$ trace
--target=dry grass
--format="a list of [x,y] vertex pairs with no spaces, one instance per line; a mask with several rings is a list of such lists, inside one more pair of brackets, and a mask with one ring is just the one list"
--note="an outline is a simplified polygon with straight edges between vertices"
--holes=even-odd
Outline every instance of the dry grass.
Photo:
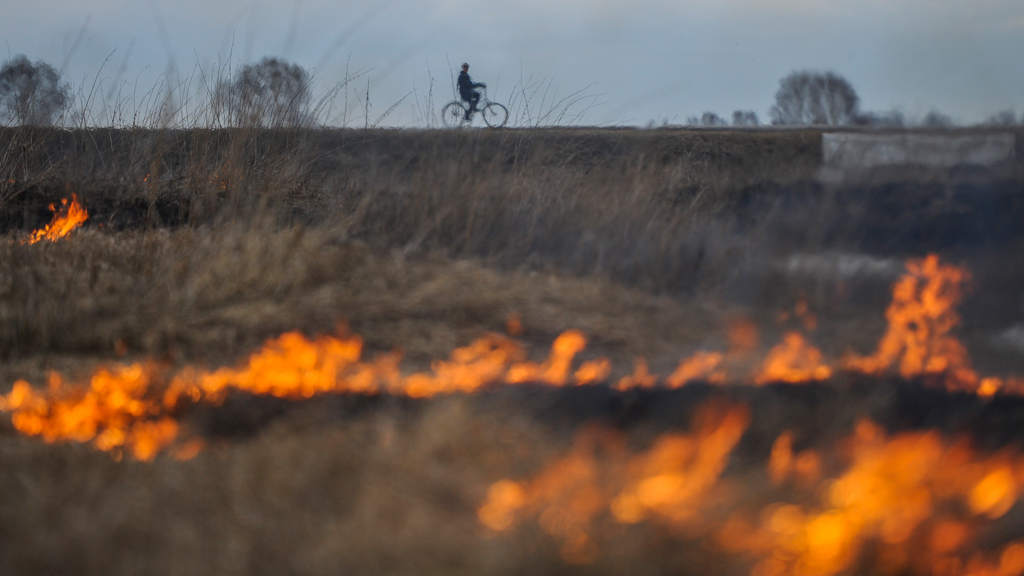
[[[0,484],[6,496],[0,504],[0,517],[27,519],[31,529],[15,530],[5,521],[0,567],[5,573],[170,574],[475,574],[563,574],[568,569],[558,556],[557,545],[533,527],[509,537],[490,536],[476,521],[474,511],[490,483],[508,474],[530,474],[568,445],[569,436],[545,431],[545,427],[508,411],[476,405],[464,398],[452,398],[414,410],[381,409],[342,421],[316,410],[297,413],[270,426],[252,440],[235,440],[212,446],[194,460],[182,463],[165,458],[149,464],[114,462],[107,456],[76,446],[44,447],[30,440],[7,438],[2,442]],[[609,542],[610,557],[599,565],[570,571],[598,574],[632,573],[639,566],[651,574],[678,572],[700,549],[672,550],[645,527],[610,527],[617,537]],[[639,549],[656,555],[637,556]]]
[[[408,369],[418,369],[488,331],[502,331],[510,314],[520,315],[531,354],[539,359],[559,331],[578,327],[593,339],[587,354],[609,356],[620,373],[642,354],[661,375],[698,347],[725,347],[725,327],[740,314],[760,325],[764,349],[788,326],[778,316],[804,296],[820,321],[812,340],[833,357],[852,346],[867,352],[881,331],[889,285],[903,259],[938,245],[944,257],[973,266],[977,291],[965,308],[968,347],[992,366],[1013,366],[1020,354],[985,348],[994,330],[1024,321],[1020,174],[943,174],[825,186],[814,180],[820,153],[817,132],[568,130],[502,131],[97,130],[70,132],[0,129],[0,379],[0,391],[19,377],[42,383],[46,369],[82,375],[99,362],[153,357],[171,363],[233,364],[266,339],[285,331],[330,332],[341,320],[365,339],[369,354],[400,348]],[[575,431],[595,419],[624,430],[641,445],[663,430],[683,428],[692,407],[711,393],[697,387],[678,398],[618,395],[596,390],[565,398],[522,392],[411,403],[392,398],[330,398],[282,408],[242,399],[230,409],[185,421],[211,443],[194,461],[120,462],[82,445],[49,445],[16,436],[5,420],[0,435],[0,573],[173,574],[565,574],[744,573],[750,566],[708,553],[648,524],[607,526],[604,561],[582,568],[568,567],[558,557],[557,544],[531,524],[507,538],[487,534],[473,516],[489,484],[499,478],[528,476],[568,446]],[[787,426],[801,425],[805,439],[836,439],[862,415],[913,427],[933,424],[927,403],[894,409],[899,397],[886,386],[858,396],[850,381],[801,393],[725,390],[754,407],[754,422],[730,470],[758,486],[770,440]],[[15,240],[50,217],[46,205],[73,192],[84,198],[92,217],[86,227],[64,241],[25,246]],[[847,252],[881,263],[879,274],[841,275],[838,263]],[[988,406],[961,403],[943,413],[954,423],[981,423]],[[1018,409],[1013,405],[992,418],[1015,430]],[[826,265],[802,271],[786,267],[795,255]],[[203,418],[246,421],[211,427]],[[997,446],[1007,443],[1006,429],[993,431]]]
[[0,133],[10,149],[30,140],[33,144],[32,166],[59,165],[56,175],[27,174],[13,183],[6,206],[0,202],[0,230],[35,228],[48,218],[47,204],[73,191],[84,197],[93,214],[93,222],[111,228],[220,226],[228,222],[270,217],[283,224],[330,226],[382,250],[398,249],[408,254],[441,253],[457,258],[474,257],[509,268],[553,268],[578,274],[600,273],[620,281],[657,290],[695,290],[728,272],[713,266],[737,246],[721,233],[731,218],[717,220],[745,198],[743,191],[756,184],[781,184],[812,177],[820,159],[819,134],[813,132],[761,133],[725,133],[562,130],[479,132],[234,130],[152,131],[102,131],[58,133],[24,131]]
[[108,233],[88,229],[66,242],[0,245],[0,327],[0,349],[8,360],[8,377],[23,368],[37,381],[40,369],[69,355],[112,360],[118,347],[134,356],[216,363],[232,362],[255,348],[264,339],[294,329],[310,333],[335,331],[338,322],[347,322],[351,330],[365,338],[370,353],[401,348],[412,364],[421,366],[488,331],[503,331],[509,314],[517,314],[541,356],[557,334],[569,328],[579,328],[594,336],[595,351],[611,353],[627,368],[633,355],[648,354],[673,360],[706,338],[706,330],[720,323],[720,312],[596,280],[575,279],[554,273],[500,272],[469,261],[454,262],[441,258],[410,260],[399,254],[376,254],[327,230],[312,228],[260,229],[241,225],[215,229]]
[[489,480],[510,467],[518,443],[539,440],[532,431],[511,424],[495,425],[474,414],[464,402],[452,401],[417,415],[382,412],[343,423],[324,422],[323,415],[307,414],[273,426],[255,439],[214,446],[189,463],[162,460],[152,464],[114,463],[108,456],[75,446],[43,449],[35,442],[8,438],[3,441],[0,483],[5,491],[0,517],[28,519],[30,530],[15,530],[5,519],[0,568],[4,573],[173,574],[215,574],[447,573],[503,572],[501,542],[484,540],[471,512]]
[[[531,521],[499,536],[478,524],[475,513],[490,484],[502,478],[529,478],[570,449],[575,432],[587,421],[615,427],[635,450],[645,449],[659,432],[685,430],[695,409],[712,398],[751,405],[754,419],[726,472],[725,499],[758,507],[781,495],[766,478],[765,467],[773,439],[783,430],[794,430],[801,446],[828,449],[848,433],[859,418],[870,417],[895,429],[937,425],[916,420],[928,414],[944,418],[938,426],[948,432],[971,432],[992,450],[1021,439],[1019,429],[991,426],[991,421],[1020,421],[1020,402],[982,402],[968,398],[953,398],[896,382],[879,382],[867,387],[752,388],[732,391],[699,386],[667,393],[640,394],[617,404],[596,388],[562,392],[538,390],[470,397],[459,396],[412,403],[386,397],[362,403],[343,398],[322,398],[293,408],[248,436],[214,436],[199,457],[183,463],[164,456],[151,463],[122,461],[80,445],[48,445],[4,431],[0,436],[0,535],[0,571],[12,574],[333,574],[340,572],[360,574],[747,574],[751,563],[653,522],[625,525],[601,514],[591,526],[591,535],[601,546],[600,560],[587,566],[569,566],[559,557],[558,542]],[[1019,534],[1024,523],[1018,514],[999,522],[1002,530]]]

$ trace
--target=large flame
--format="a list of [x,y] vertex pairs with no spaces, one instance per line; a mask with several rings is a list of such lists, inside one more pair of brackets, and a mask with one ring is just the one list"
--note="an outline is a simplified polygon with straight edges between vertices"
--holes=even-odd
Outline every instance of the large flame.
[[[829,576],[849,571],[886,574],[1019,575],[1024,569],[1024,540],[999,539],[988,528],[1014,508],[1024,481],[1024,454],[1004,452],[986,456],[977,455],[965,442],[948,442],[935,432],[909,432],[889,437],[877,426],[864,420],[838,448],[846,463],[836,474],[822,478],[820,455],[811,449],[792,456],[792,432],[781,434],[766,467],[776,486],[774,492],[788,497],[750,510],[750,503],[764,501],[765,488],[747,476],[747,498],[728,498],[739,480],[723,478],[731,453],[750,421],[746,408],[705,406],[692,433],[662,435],[647,450],[631,455],[619,434],[592,430],[581,433],[570,453],[553,461],[531,480],[506,479],[493,483],[477,512],[480,522],[491,531],[504,532],[531,521],[560,542],[562,558],[571,563],[589,563],[601,559],[600,522],[664,525],[675,539],[703,542],[703,547],[750,558],[753,576]],[[979,545],[978,538],[988,538],[989,544]]]
[[963,284],[971,277],[965,268],[940,263],[935,254],[919,260],[907,261],[907,273],[894,284],[892,301],[886,312],[888,327],[873,355],[866,357],[850,355],[841,362],[845,369],[877,375],[894,368],[905,378],[928,376],[942,378],[949,388],[976,391],[988,395],[1003,387],[1003,381],[997,378],[982,378],[972,369],[966,348],[949,332],[961,322],[956,309],[963,296]]
[[598,516],[609,513],[620,523],[637,523],[652,517],[677,527],[699,524],[706,494],[716,485],[732,450],[747,427],[750,414],[744,406],[707,406],[697,418],[698,424],[691,434],[670,434],[662,436],[646,451],[630,456],[619,434],[604,430],[587,430],[579,435],[571,452],[553,463],[534,479],[527,481],[500,480],[489,488],[487,499],[478,510],[479,521],[492,530],[505,531],[528,518],[536,518],[543,530],[561,541],[561,555],[567,562],[579,564],[592,562],[599,553],[591,532]]
[[[739,512],[718,528],[717,541],[726,551],[747,553],[757,559],[752,575],[828,576],[858,567],[860,572],[898,574],[1020,574],[1024,567],[1024,541],[1008,541],[992,552],[984,553],[973,542],[986,524],[1005,515],[1015,505],[1024,476],[1024,458],[1020,454],[979,457],[964,443],[947,443],[935,432],[904,433],[888,438],[876,425],[862,421],[846,444],[850,455],[850,466],[837,477],[806,485],[800,496],[817,496],[818,504],[778,502],[761,509],[753,523]],[[784,481],[775,447],[768,469],[777,481]]]
[[72,231],[82,225],[88,218],[88,214],[85,208],[79,203],[77,196],[73,194],[70,203],[67,198],[61,200],[61,205],[59,209],[53,204],[48,207],[54,214],[52,221],[43,228],[33,232],[23,243],[34,244],[43,240],[54,241],[66,236]]
[[176,439],[179,423],[164,412],[158,398],[154,398],[151,384],[154,374],[153,367],[134,364],[108,370],[100,370],[90,380],[88,387],[66,386],[59,374],[50,373],[49,389],[45,393],[37,391],[24,381],[16,382],[11,392],[0,399],[0,410],[12,411],[12,423],[21,434],[41,437],[48,442],[68,441],[91,442],[99,449],[113,452],[118,455],[125,449],[139,460],[150,460],[161,450]]

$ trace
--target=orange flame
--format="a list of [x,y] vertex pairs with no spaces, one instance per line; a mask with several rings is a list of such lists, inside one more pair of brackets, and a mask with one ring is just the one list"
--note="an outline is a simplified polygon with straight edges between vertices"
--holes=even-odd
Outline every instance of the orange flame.
[[222,368],[213,372],[203,372],[190,367],[184,370],[173,379],[164,397],[164,404],[173,407],[181,396],[216,403],[222,400],[229,388],[252,393],[294,399],[308,398],[321,393],[377,393],[384,386],[398,379],[397,356],[386,355],[373,362],[360,362],[362,342],[358,337],[346,337],[320,336],[311,340],[296,331],[268,341],[261,350],[251,355],[246,365],[239,368]]
[[972,368],[965,348],[950,332],[961,320],[955,309],[963,297],[962,285],[971,277],[965,268],[940,264],[937,256],[933,254],[923,259],[907,261],[907,273],[893,285],[893,299],[885,314],[889,325],[874,354],[867,357],[850,355],[843,360],[843,367],[849,370],[878,375],[896,366],[900,375],[906,378],[925,376],[942,376],[950,388],[965,389],[991,395],[1002,386],[1002,381],[995,378],[981,379]]
[[574,374],[574,379],[578,385],[594,384],[607,380],[611,373],[612,368],[611,363],[607,358],[602,357],[590,361],[584,362]]
[[803,335],[797,332],[789,332],[783,336],[783,341],[769,352],[760,371],[754,378],[755,383],[762,384],[773,382],[802,383],[828,379],[832,373],[832,369],[824,362],[820,351],[816,348],[807,343]]
[[73,194],[69,205],[67,198],[61,200],[61,206],[59,210],[53,203],[48,207],[54,214],[53,220],[42,229],[34,231],[23,243],[28,244],[34,244],[43,240],[53,241],[66,236],[73,230],[81,226],[88,218],[88,214],[85,208],[79,203],[77,196]]
[[649,388],[653,388],[658,381],[657,377],[650,373],[648,365],[645,358],[638,357],[634,359],[634,370],[632,374],[623,377],[616,383],[615,388],[622,391],[633,389]]
[[[1018,567],[1019,542],[1008,544],[992,572],[981,569],[993,564],[975,553],[964,565],[965,547],[973,532],[971,518],[949,517],[958,501],[972,516],[994,519],[1005,515],[1017,500],[1024,469],[1004,455],[979,460],[964,444],[947,445],[935,432],[905,433],[889,439],[872,423],[861,422],[850,442],[852,465],[841,476],[818,486],[814,491],[822,494],[822,506],[811,508],[785,503],[774,504],[762,510],[760,527],[754,528],[733,517],[719,532],[718,542],[727,550],[751,553],[761,558],[752,574],[796,574],[810,576],[829,576],[852,568],[869,542],[877,545],[881,573],[901,573],[1000,574],[1003,568],[1024,569],[1024,555]],[[782,435],[773,449],[768,471],[776,478],[786,466],[789,434]],[[915,534],[929,535],[930,547],[922,548],[911,544]]]
[[636,523],[653,516],[671,525],[686,526],[697,523],[707,494],[716,484],[734,447],[749,423],[749,412],[742,406],[706,406],[698,416],[696,429],[688,435],[669,434],[659,437],[648,451],[629,457],[620,436],[606,431],[592,430],[579,434],[571,453],[553,463],[533,480],[518,482],[506,479],[494,483],[489,489],[487,499],[478,510],[478,519],[493,531],[507,531],[523,518],[536,516],[543,531],[562,541],[561,555],[568,562],[581,565],[593,561],[599,552],[592,536],[592,525],[606,510],[621,523]]
[[479,339],[468,346],[455,350],[448,361],[439,361],[432,364],[433,374],[413,374],[400,381],[392,388],[395,393],[404,393],[413,397],[426,397],[440,394],[458,392],[472,392],[505,377],[511,363],[524,357],[526,353],[514,342],[495,333]]
[[562,540],[561,555],[567,562],[578,564],[588,563],[596,557],[597,551],[590,534],[591,525],[607,504],[609,495],[603,486],[596,451],[602,449],[619,455],[623,449],[617,437],[594,430],[579,434],[571,453],[550,465],[539,477],[530,482],[498,481],[488,490],[488,500],[478,509],[478,517],[485,526],[497,531],[509,529],[524,515],[537,515],[543,531]]
[[985,523],[1004,517],[1017,502],[1024,480],[1024,456],[1005,452],[980,458],[965,443],[944,441],[936,432],[910,432],[888,437],[872,422],[859,422],[852,437],[843,442],[850,464],[836,476],[820,480],[821,460],[816,451],[806,450],[793,457],[791,432],[778,437],[767,466],[770,474],[778,483],[794,472],[800,480],[796,495],[802,501],[819,500],[817,505],[780,501],[761,508],[754,523],[746,520],[745,506],[759,497],[733,501],[722,477],[731,453],[750,422],[747,408],[703,406],[691,434],[663,434],[646,450],[631,456],[622,437],[609,431],[591,430],[581,433],[569,453],[553,462],[530,481],[495,481],[477,512],[481,524],[496,532],[505,532],[534,517],[540,529],[560,541],[562,557],[569,563],[595,562],[600,549],[597,523],[604,519],[628,525],[649,521],[669,527],[678,538],[715,542],[722,551],[751,555],[754,561],[753,575],[829,576],[855,569],[862,573],[985,575],[1017,575],[1024,571],[1024,540],[1005,541],[993,553],[981,551],[973,540],[984,532]]
[[152,397],[153,368],[138,363],[109,370],[100,370],[91,379],[87,388],[66,386],[58,374],[51,372],[47,394],[38,392],[23,380],[16,382],[11,392],[0,399],[0,410],[12,412],[12,423],[19,432],[31,436],[40,436],[47,442],[67,441],[92,442],[98,449],[118,453],[124,448],[138,460],[149,460],[174,440],[178,431],[178,422],[163,413],[159,402]]
[[731,407],[725,410],[710,406],[697,416],[697,431],[687,436],[671,435],[663,436],[646,452],[630,460],[628,467],[626,484],[611,502],[611,511],[616,520],[625,523],[637,523],[652,515],[676,527],[686,527],[699,521],[704,497],[717,484],[732,451],[745,431],[750,421],[749,411],[743,406]]
[[690,382],[705,379],[714,383],[722,383],[725,379],[725,372],[718,369],[724,358],[723,354],[716,352],[699,352],[688,358],[683,360],[672,374],[666,378],[665,383],[668,388],[679,388]]
[[768,466],[769,475],[774,484],[782,484],[793,476],[803,485],[810,485],[819,479],[821,464],[821,458],[815,450],[805,450],[794,455],[792,447],[793,433],[788,431],[780,435],[776,440],[772,448]]
[[[398,367],[399,354],[387,354],[370,361],[361,360],[362,342],[357,336],[321,336],[310,340],[296,331],[270,340],[241,367],[206,371],[188,365],[171,379],[153,381],[150,370],[132,364],[98,371],[83,389],[64,386],[59,375],[51,375],[51,389],[46,393],[35,392],[25,381],[19,381],[12,392],[0,400],[0,410],[11,412],[15,427],[24,434],[43,437],[48,441],[90,441],[104,450],[128,449],[133,455],[149,458],[173,442],[178,430],[169,417],[181,400],[218,404],[230,389],[294,399],[308,398],[322,393],[397,394],[418,398],[451,393],[471,393],[493,384],[537,383],[555,386],[591,384],[607,381],[613,372],[610,361],[604,357],[584,362],[573,372],[574,359],[587,346],[584,334],[571,329],[557,337],[545,362],[529,362],[521,345],[506,337],[492,333],[453,351],[448,360],[434,362],[430,372],[403,375]],[[847,357],[844,368],[875,374],[898,363],[902,375],[938,374],[959,387],[969,387],[980,395],[1024,390],[1024,381],[981,378],[971,369],[963,346],[948,333],[959,320],[954,309],[966,271],[939,263],[935,256],[908,262],[908,274],[895,284],[893,301],[886,314],[891,323],[874,356],[865,358]],[[751,380],[759,384],[771,382],[805,383],[829,378],[833,370],[799,332],[790,332],[771,350]],[[661,384],[672,389],[700,379],[722,384],[726,377],[725,364],[746,355],[756,343],[757,331],[747,322],[736,321],[729,327],[735,353],[699,352],[683,361]],[[618,380],[616,389],[651,388],[660,381],[640,356],[632,374]],[[793,467],[777,475],[815,478],[820,463],[814,452],[793,456]],[[809,317],[805,304],[796,309],[800,317]]]
[[570,330],[561,334],[553,344],[549,358],[542,364],[527,362],[518,363],[512,366],[505,375],[506,382],[511,383],[536,382],[546,383],[557,386],[565,385],[571,370],[571,364],[574,357],[586,347],[586,337],[580,332],[576,330]]
[[[470,393],[497,382],[532,382],[560,386],[570,381],[573,356],[585,347],[585,337],[577,331],[569,331],[556,338],[549,357],[544,363],[524,362],[525,353],[516,342],[492,333],[452,352],[448,360],[435,362],[430,373],[400,374],[397,354],[387,354],[370,361],[361,360],[362,342],[357,336],[320,336],[311,340],[296,331],[268,341],[240,367],[205,371],[188,365],[168,381],[157,377],[152,369],[135,363],[97,371],[86,387],[65,387],[59,374],[51,374],[51,386],[47,392],[36,392],[26,381],[18,381],[10,394],[0,397],[0,410],[12,413],[12,423],[22,434],[42,437],[46,442],[68,441],[91,442],[103,451],[127,447],[135,457],[146,460],[174,441],[178,427],[169,416],[183,401],[219,404],[230,389],[297,400],[327,393],[377,394],[385,392],[419,398],[459,392]],[[574,375],[577,383],[591,383],[606,379],[612,367],[605,358],[584,363]]]

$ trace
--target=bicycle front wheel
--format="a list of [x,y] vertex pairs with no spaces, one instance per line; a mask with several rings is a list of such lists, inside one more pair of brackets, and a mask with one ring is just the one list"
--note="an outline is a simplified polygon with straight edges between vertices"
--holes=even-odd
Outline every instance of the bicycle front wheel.
[[441,115],[443,124],[447,127],[456,127],[461,125],[465,120],[466,109],[458,101],[453,101],[443,107]]
[[492,102],[486,105],[482,111],[482,115],[485,122],[490,128],[499,128],[504,127],[507,122],[509,113],[505,106]]

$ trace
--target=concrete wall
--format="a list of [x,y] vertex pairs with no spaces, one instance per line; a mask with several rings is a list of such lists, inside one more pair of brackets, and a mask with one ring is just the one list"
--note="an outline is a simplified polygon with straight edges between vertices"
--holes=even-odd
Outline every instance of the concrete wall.
[[1014,161],[1016,156],[1016,139],[1013,133],[994,132],[973,134],[878,134],[856,133],[825,133],[822,137],[824,168],[839,170],[873,168],[882,166],[911,165],[946,168],[962,165],[990,166],[1001,163]]

